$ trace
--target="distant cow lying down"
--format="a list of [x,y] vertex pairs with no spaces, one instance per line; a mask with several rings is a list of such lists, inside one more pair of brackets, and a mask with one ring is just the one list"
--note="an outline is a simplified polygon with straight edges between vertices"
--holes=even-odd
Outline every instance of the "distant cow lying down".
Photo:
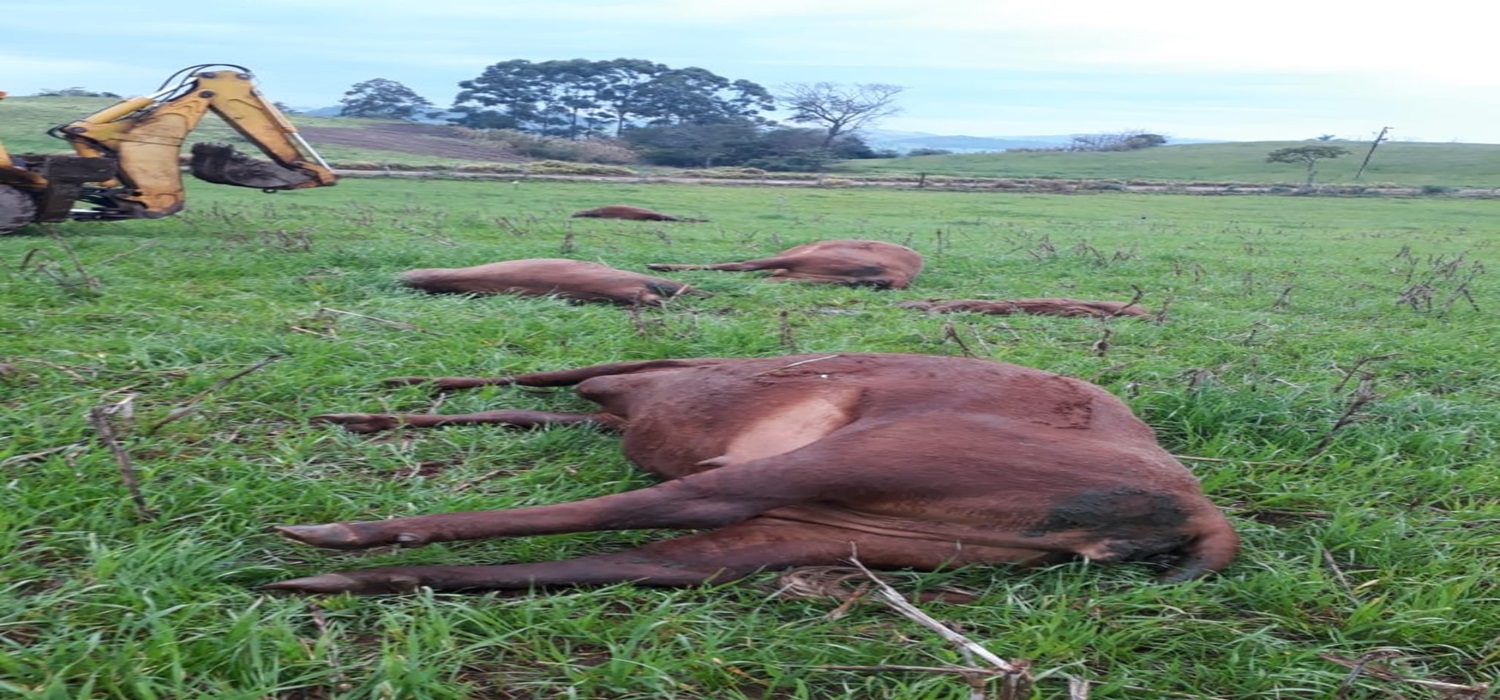
[[881,289],[906,289],[923,267],[921,254],[905,246],[886,242],[862,240],[829,240],[793,247],[773,257],[739,262],[700,265],[649,263],[648,268],[654,270],[673,270],[772,271],[769,280],[793,280],[861,286],[871,286]]
[[1182,582],[1227,566],[1237,550],[1237,535],[1188,470],[1157,445],[1153,432],[1111,394],[1084,381],[990,360],[924,355],[850,353],[746,359],[675,359],[628,362],[496,378],[400,378],[388,384],[428,382],[443,390],[495,385],[542,387],[577,385],[577,394],[601,406],[594,414],[500,409],[464,415],[331,414],[313,417],[355,432],[471,424],[527,427],[580,424],[619,430],[627,459],[666,480],[652,487],[556,505],[276,528],[290,539],[321,547],[343,549],[607,530],[658,528],[703,530],[629,550],[560,561],[480,566],[403,566],[328,573],[269,584],[267,588],[314,593],[505,589],[631,582],[657,586],[683,586],[734,580],[764,570],[844,563],[852,555],[871,568],[935,569],[964,564],[1047,564],[1081,557],[1100,562],[1148,561],[1167,568],[1160,579]]
[[666,300],[683,294],[704,295],[676,281],[613,268],[603,264],[567,259],[543,259],[514,260],[462,268],[437,268],[412,270],[400,276],[400,281],[407,286],[435,293],[476,293],[551,296],[578,301],[627,304],[660,305]]
[[706,222],[706,219],[688,218],[678,217],[647,209],[625,205],[610,205],[576,212],[571,215],[572,218],[593,218],[650,221],[687,222]]
[[1030,298],[1009,300],[934,300],[901,302],[898,307],[924,310],[934,313],[968,312],[998,315],[1022,314],[1081,317],[1110,318],[1124,316],[1147,318],[1152,316],[1151,312],[1131,302],[1099,301],[1058,298]]

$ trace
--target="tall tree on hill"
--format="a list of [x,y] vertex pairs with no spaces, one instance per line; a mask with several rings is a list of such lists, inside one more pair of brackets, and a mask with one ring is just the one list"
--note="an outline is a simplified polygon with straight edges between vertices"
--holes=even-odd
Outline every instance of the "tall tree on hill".
[[901,110],[895,103],[895,99],[905,89],[899,86],[877,83],[857,84],[849,86],[826,82],[811,83],[791,83],[781,88],[777,98],[794,112],[788,119],[794,122],[819,124],[825,131],[823,146],[828,147],[841,135],[852,133],[870,125],[882,118],[898,114]]
[[341,116],[381,118],[412,120],[422,115],[433,107],[432,103],[401,83],[387,79],[377,78],[356,84],[346,93],[341,101]]
[[637,106],[645,99],[642,93],[658,76],[671,70],[665,65],[641,59],[621,58],[603,62],[602,70],[605,76],[604,85],[597,94],[600,116],[611,121],[610,131],[614,137],[620,137],[629,123],[637,113]]
[[760,111],[774,109],[774,97],[762,86],[746,80],[730,80],[702,68],[691,67],[683,69],[674,69],[661,73],[640,88],[641,100],[635,112],[649,125],[694,124],[711,124],[745,120],[756,121]]
[[675,69],[640,59],[621,59],[602,61],[575,60],[535,62],[516,59],[491,65],[477,78],[461,82],[453,110],[465,115],[455,122],[477,128],[505,128],[571,138],[621,134],[633,125],[706,124],[743,119],[756,119],[759,111],[772,109],[775,101],[765,89],[748,81],[728,79],[701,68]]

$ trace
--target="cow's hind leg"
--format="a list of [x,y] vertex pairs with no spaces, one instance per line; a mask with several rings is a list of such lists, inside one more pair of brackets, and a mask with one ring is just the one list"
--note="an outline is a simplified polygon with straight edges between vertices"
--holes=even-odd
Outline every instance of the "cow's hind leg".
[[636,549],[551,562],[482,566],[415,566],[376,568],[331,573],[268,584],[263,588],[311,593],[347,593],[368,594],[409,592],[423,586],[441,591],[516,589],[537,587],[634,583],[641,585],[678,587],[735,580],[764,569],[777,569],[806,564],[831,564],[849,556],[850,545],[823,532],[834,528],[755,519],[716,530],[660,541]]
[[372,594],[409,592],[424,587],[440,591],[488,590],[626,583],[651,586],[679,587],[733,581],[755,573],[804,566],[847,565],[852,557],[875,569],[905,568],[927,570],[974,562],[1033,564],[1056,560],[1056,554],[1033,550],[973,547],[857,531],[825,525],[763,517],[707,532],[652,543],[636,549],[552,562],[483,566],[415,566],[376,568],[330,573],[269,584],[263,588],[309,593],[341,593]]
[[428,385],[440,390],[455,390],[494,386],[558,387],[575,385],[587,379],[595,377],[717,364],[735,361],[718,358],[697,358],[693,359],[671,359],[622,362],[552,371],[546,371],[496,377],[433,377],[417,376],[388,378],[382,381],[387,386]]

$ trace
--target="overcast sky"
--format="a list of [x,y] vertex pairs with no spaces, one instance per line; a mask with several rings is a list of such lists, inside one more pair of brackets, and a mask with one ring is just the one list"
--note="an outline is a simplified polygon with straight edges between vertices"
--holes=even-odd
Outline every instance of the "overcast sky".
[[334,105],[353,84],[377,77],[401,82],[439,106],[451,105],[459,81],[478,77],[488,65],[507,60],[640,58],[679,68],[694,66],[775,89],[789,82],[882,83],[901,85],[903,114],[882,121],[879,128],[951,135],[1007,136],[1149,131],[1177,138],[1295,141],[1324,135],[1366,140],[1388,125],[1395,140],[1500,143],[1500,4],[1465,0],[1388,3],[1307,0],[1193,1],[1163,0],[520,0],[245,0],[101,2],[97,0],[6,0],[0,30],[0,88],[16,96],[75,86],[130,95],[148,93],[179,67],[220,61],[250,67],[267,97],[302,109]]

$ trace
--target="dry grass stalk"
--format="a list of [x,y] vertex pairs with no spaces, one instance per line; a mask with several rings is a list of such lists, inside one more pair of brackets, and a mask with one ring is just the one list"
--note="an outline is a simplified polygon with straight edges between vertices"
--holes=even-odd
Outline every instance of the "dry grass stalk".
[[1366,405],[1377,400],[1382,397],[1372,391],[1374,382],[1373,377],[1368,375],[1360,382],[1348,407],[1335,423],[1323,436],[1308,456],[1313,457],[1322,453],[1330,446],[1337,432],[1347,426],[1363,418],[1357,412]]
[[945,323],[943,328],[945,340],[951,340],[960,346],[961,351],[965,357],[972,358],[976,356],[957,332],[953,323]]
[[1350,583],[1346,576],[1333,557],[1330,551],[1326,549],[1322,549],[1321,554],[1325,563],[1333,573],[1348,597],[1357,603],[1361,602],[1355,594],[1354,589]]
[[1113,313],[1108,316],[1113,317],[1121,315],[1127,310],[1137,305],[1144,296],[1144,290],[1137,285],[1132,284],[1131,286],[1134,291],[1134,295],[1128,302]]
[[795,353],[797,348],[792,326],[789,319],[789,312],[783,309],[779,314],[779,339],[782,346],[788,350]]
[[76,442],[31,453],[10,457],[0,462],[0,468],[7,467],[16,464],[39,459],[57,453],[80,449],[85,446],[85,442]]
[[[851,592],[841,610],[858,598],[864,598],[870,591],[889,608],[927,628],[954,645],[971,665],[965,666],[928,667],[887,665],[871,666],[820,666],[825,669],[883,671],[900,670],[956,674],[964,678],[969,685],[971,700],[984,700],[987,694],[986,686],[997,677],[1001,682],[999,700],[1019,700],[1030,696],[1032,681],[1029,660],[1005,660],[923,612],[893,588],[866,568],[854,555],[848,560],[857,568],[857,573],[841,567],[819,567],[816,574],[805,574],[793,583],[783,587],[783,593],[792,585],[808,587],[821,591],[827,591],[830,585],[840,591],[858,576],[863,576],[868,582]],[[985,665],[978,665],[974,660],[977,656]]]
[[1288,307],[1291,294],[1295,290],[1295,285],[1286,285],[1283,289],[1278,297],[1272,305],[1272,310],[1282,310]]
[[1401,682],[1428,688],[1451,700],[1478,700],[1491,696],[1492,684],[1488,683],[1469,685],[1415,678],[1396,673],[1387,666],[1375,662],[1381,659],[1401,657],[1405,653],[1395,649],[1378,649],[1362,655],[1355,660],[1325,653],[1319,655],[1321,659],[1352,669],[1332,699],[1339,700],[1347,697],[1355,681],[1362,675],[1381,680]]
[[360,318],[388,325],[405,330],[410,330],[435,335],[439,335],[413,324],[389,320],[334,308],[330,307],[320,307],[318,314],[326,312]]
[[161,428],[194,412],[201,401],[234,381],[254,372],[275,361],[282,359],[283,355],[272,355],[258,362],[251,366],[220,380],[210,387],[191,398],[185,403],[171,410],[168,415],[147,428],[144,434],[148,436],[153,434]]
[[1112,334],[1112,329],[1105,325],[1099,338],[1091,344],[1091,351],[1095,356],[1102,357],[1106,356],[1111,346],[1109,340]]
[[1360,372],[1361,368],[1367,363],[1389,359],[1399,356],[1401,353],[1397,352],[1393,352],[1377,356],[1370,356],[1362,357],[1355,362],[1354,366],[1346,372],[1344,378],[1332,389],[1336,393],[1341,392],[1353,377],[1358,376],[1367,379],[1371,377],[1371,374]]
[[138,515],[144,520],[154,519],[155,515],[148,505],[142,493],[132,460],[129,455],[116,438],[109,420],[112,407],[96,406],[89,410],[88,417],[101,442],[108,448],[116,462],[119,472],[135,506]]
[[1156,313],[1153,318],[1153,322],[1160,326],[1168,320],[1168,307],[1172,301],[1172,297],[1167,297],[1160,304]]
[[46,276],[66,292],[99,295],[102,290],[102,283],[99,278],[89,273],[71,246],[54,230],[49,229],[49,235],[65,253],[72,267],[72,278],[52,257],[50,253],[42,249],[33,249],[26,254],[19,266],[20,270],[32,269]]
[[758,373],[751,376],[761,376],[811,363],[837,358],[842,355],[834,354],[799,361]]

